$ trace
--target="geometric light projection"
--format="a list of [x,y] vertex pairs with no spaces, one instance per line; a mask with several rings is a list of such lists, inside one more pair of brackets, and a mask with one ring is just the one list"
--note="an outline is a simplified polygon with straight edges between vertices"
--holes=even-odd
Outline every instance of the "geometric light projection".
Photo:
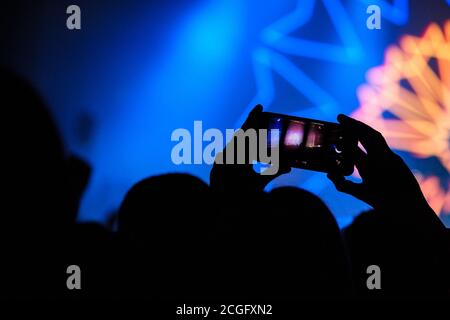
[[[342,86],[341,92],[354,92],[360,80],[352,83],[353,78],[358,78],[364,73],[374,56],[367,54],[367,50],[384,47],[381,43],[366,49],[365,18],[361,23],[361,11],[364,15],[368,5],[378,5],[382,11],[383,28],[387,23],[399,26],[405,25],[409,22],[411,0],[359,0],[355,1],[333,0],[297,0],[294,8],[262,29],[259,41],[250,53],[253,67],[256,91],[250,102],[237,119],[235,126],[238,127],[243,123],[251,109],[258,103],[264,105],[266,111],[270,111],[300,116],[334,121],[337,113],[347,113],[352,103],[343,103],[343,94],[336,95],[336,88]],[[280,179],[269,185],[268,189],[288,184],[296,185],[319,195],[332,209],[341,227],[345,227],[356,214],[367,208],[361,203],[345,198],[345,207],[339,202],[345,197],[333,193],[324,175],[301,172]],[[439,176],[441,185],[437,189],[434,183],[427,183],[423,193],[429,194],[439,206],[434,206],[436,212],[440,212],[439,207],[443,207],[446,199],[448,203],[448,180],[439,172],[434,176]],[[323,77],[326,73],[314,73],[307,60],[325,66],[332,66],[330,70],[353,70],[343,82],[339,72]],[[283,96],[286,85],[304,99],[299,100],[294,96]],[[324,31],[315,33],[316,20],[325,22],[317,30]],[[422,175],[430,174],[422,171]],[[323,37],[324,32],[327,37]]]
[[[250,111],[258,102],[264,105],[266,111],[270,111],[334,121],[337,114],[344,111],[339,98],[332,93],[336,83],[343,83],[338,78],[333,82],[323,81],[320,75],[312,73],[307,67],[308,60],[315,61],[325,65],[341,66],[345,70],[348,65],[356,71],[359,65],[362,75],[365,69],[361,66],[367,62],[363,42],[359,34],[360,26],[351,16],[355,5],[365,14],[366,0],[346,2],[342,0],[297,0],[295,8],[263,28],[260,33],[260,41],[253,49],[251,54],[256,88],[256,93],[236,121],[236,128],[242,124]],[[297,185],[319,195],[332,209],[341,228],[350,223],[355,215],[365,209],[364,204],[348,199],[345,206],[339,205],[340,197],[345,197],[335,193],[324,175],[303,172],[298,175],[294,174],[268,186],[267,190],[287,184]],[[370,0],[370,4],[377,4],[382,8],[382,19],[400,26],[408,22],[409,10],[409,0]],[[288,85],[306,99],[299,103],[294,99],[289,100],[283,97],[282,90]],[[312,29],[317,19],[324,22],[320,29],[326,29],[327,38],[322,37]],[[356,83],[346,88],[351,92],[355,89]],[[284,105],[289,105],[289,111],[285,113]],[[363,25],[365,29],[365,19]]]
[[400,39],[399,44],[388,47],[385,53],[385,60],[383,65],[370,69],[366,74],[367,83],[359,87],[357,91],[360,106],[352,115],[381,131],[391,147],[398,150],[408,152],[412,157],[423,159],[434,157],[439,160],[440,171],[445,173],[437,175],[418,172],[416,176],[428,201],[438,215],[450,214],[450,109],[450,20],[447,20],[441,30],[439,25],[433,23],[428,26],[422,37],[406,35]]
[[[258,103],[268,106],[272,104],[275,94],[274,89],[273,73],[277,74],[306,97],[321,115],[336,115],[338,102],[322,87],[305,73],[300,66],[291,62],[290,57],[306,57],[327,62],[347,64],[359,64],[363,56],[363,48],[351,19],[341,0],[298,0],[295,9],[268,26],[261,33],[262,46],[255,48],[252,57],[255,77],[257,88],[257,93],[237,121],[237,125],[242,124],[250,110]],[[340,44],[297,38],[291,35],[292,32],[303,27],[312,19],[314,10],[320,1],[324,7],[335,29],[328,32],[336,32],[339,39]],[[390,3],[382,0],[359,0],[365,5],[377,4],[382,9],[382,18],[399,25],[403,25],[407,23],[409,15],[409,0],[395,0]],[[302,115],[301,109],[298,115]]]
[[[354,64],[360,62],[363,52],[360,40],[355,31],[347,11],[340,0],[298,0],[294,10],[263,29],[261,33],[261,45],[253,49],[252,59],[257,90],[256,94],[238,119],[237,126],[243,123],[249,112],[258,102],[267,107],[272,104],[275,96],[274,73],[278,75],[302,94],[311,102],[311,106],[323,114],[330,115],[336,113],[337,102],[328,92],[306,73],[302,69],[302,67],[292,61],[292,57],[303,57],[330,62],[348,64]],[[333,26],[333,30],[329,30],[330,33],[336,33],[338,38],[338,44],[299,38],[291,34],[311,21],[313,13],[319,2],[324,6],[327,15]]]
[[382,18],[388,20],[393,23],[399,25],[403,25],[407,23],[409,18],[409,0],[394,0],[390,1],[380,0],[359,0],[367,6],[373,5],[377,5],[380,7],[382,14]]
[[439,215],[449,214],[450,210],[450,195],[449,186],[447,182],[447,190],[441,187],[441,182],[438,176],[429,176],[425,177],[420,174],[416,174],[416,177],[418,180],[422,190],[431,208]]

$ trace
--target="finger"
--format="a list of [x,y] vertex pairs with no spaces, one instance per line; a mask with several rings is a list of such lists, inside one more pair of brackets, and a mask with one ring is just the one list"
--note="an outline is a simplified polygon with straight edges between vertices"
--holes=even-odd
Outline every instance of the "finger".
[[367,175],[368,170],[367,167],[367,155],[361,148],[357,146],[353,151],[352,155],[354,159],[356,168],[358,169],[358,171],[362,178]]
[[355,159],[357,161],[364,161],[367,156],[367,154],[358,146],[357,146],[353,149],[352,150],[352,155]]
[[337,118],[338,122],[349,129],[352,133],[356,134],[356,136],[368,153],[381,153],[385,152],[390,149],[387,144],[386,140],[384,138],[381,133],[369,126],[362,122],[342,114],[339,114]]
[[341,175],[331,174],[331,173],[327,175],[328,179],[332,181],[338,191],[346,193],[351,195],[361,200],[365,201],[366,195],[365,197],[364,187],[363,185],[359,183],[355,183],[346,179]]
[[259,104],[255,106],[249,114],[247,118],[243,124],[241,128],[244,130],[246,130],[250,128],[256,128],[257,126],[258,120],[260,116],[263,111],[263,108],[261,104]]
[[277,174],[277,176],[289,173],[291,172],[291,167],[283,165],[282,166],[281,165]]

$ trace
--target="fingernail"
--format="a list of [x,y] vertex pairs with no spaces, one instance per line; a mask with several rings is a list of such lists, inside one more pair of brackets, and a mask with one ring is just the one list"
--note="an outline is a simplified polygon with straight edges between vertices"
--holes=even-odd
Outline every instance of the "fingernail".
[[343,114],[339,114],[337,117],[338,122],[342,123],[343,121],[344,123],[349,121],[351,118]]

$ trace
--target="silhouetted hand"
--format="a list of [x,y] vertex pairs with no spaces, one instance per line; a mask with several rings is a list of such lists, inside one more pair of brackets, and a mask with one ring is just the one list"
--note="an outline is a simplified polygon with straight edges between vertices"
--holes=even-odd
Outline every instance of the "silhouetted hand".
[[[277,173],[273,175],[263,175],[256,172],[253,169],[252,161],[256,161],[258,160],[249,158],[249,150],[247,142],[246,145],[246,160],[245,164],[236,164],[236,160],[233,164],[228,163],[224,160],[223,164],[216,163],[218,158],[225,159],[226,151],[229,148],[235,148],[234,155],[237,155],[236,144],[231,141],[225,148],[223,152],[219,153],[216,157],[216,161],[214,164],[210,174],[210,185],[213,190],[237,192],[244,191],[254,192],[263,191],[269,182],[281,175],[290,172],[290,168],[280,166]],[[264,108],[260,105],[257,105],[250,113],[248,117],[242,126],[241,129],[245,131],[249,129],[260,130],[261,116]]]
[[[358,247],[362,248],[353,254],[357,261],[375,261],[372,254],[366,254],[367,248],[371,248],[379,252],[381,261],[385,261],[383,268],[391,269],[393,279],[387,281],[390,287],[401,292],[418,289],[421,285],[428,288],[419,294],[442,292],[440,288],[445,287],[445,278],[450,265],[450,249],[446,235],[447,231],[445,226],[428,204],[415,177],[401,158],[390,149],[381,133],[361,122],[340,114],[337,119],[349,132],[354,134],[366,151],[366,153],[358,147],[354,150],[355,163],[362,179],[362,183],[355,183],[347,180],[342,176],[332,174],[328,175],[338,190],[350,194],[372,206],[375,210],[375,215],[363,224],[363,229],[356,232],[352,247]],[[409,269],[413,262],[411,277],[405,276],[404,269]],[[407,288],[413,277],[415,282],[413,287]],[[406,268],[398,269],[398,264],[403,264]],[[375,238],[365,241],[366,236]],[[366,285],[366,277],[362,284]],[[372,253],[371,249],[367,251]]]
[[359,172],[362,179],[362,183],[355,183],[345,179],[343,176],[335,174],[329,174],[328,177],[334,184],[337,190],[347,193],[365,202],[376,209],[388,209],[397,208],[408,209],[429,208],[427,203],[422,193],[419,185],[414,176],[403,160],[390,149],[381,133],[361,122],[344,115],[339,115],[337,119],[352,135],[353,133],[366,151],[366,153],[358,147],[354,150],[353,155],[355,159],[355,164]]

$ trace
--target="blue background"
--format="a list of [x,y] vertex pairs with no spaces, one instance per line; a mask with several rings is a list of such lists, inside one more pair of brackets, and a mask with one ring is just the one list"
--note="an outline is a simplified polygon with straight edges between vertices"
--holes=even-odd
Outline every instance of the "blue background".
[[[444,0],[421,1],[311,0],[289,1],[272,0],[162,1],[20,1],[2,8],[2,64],[7,64],[31,80],[45,98],[58,124],[68,149],[88,161],[93,167],[92,177],[81,206],[79,219],[105,222],[117,208],[127,190],[136,182],[146,176],[169,172],[190,172],[208,182],[210,165],[173,165],[170,156],[174,142],[170,141],[172,130],[179,128],[193,129],[193,120],[203,120],[203,128],[237,128],[254,103],[263,103],[265,110],[333,121],[338,113],[351,113],[357,106],[356,87],[365,82],[365,73],[369,68],[383,63],[385,47],[395,43],[404,34],[420,35],[431,21],[441,23],[450,16],[449,4]],[[270,187],[285,185],[299,185],[321,196],[334,213],[341,227],[350,223],[355,215],[367,207],[361,202],[336,191],[324,174],[295,170],[291,174],[278,178]],[[82,17],[82,30],[72,32],[66,28],[66,8],[71,4],[80,5]],[[445,182],[449,174],[433,159],[422,162],[402,154],[409,164],[422,170],[437,172]],[[366,26],[368,4],[378,4],[382,11],[382,30],[368,30]]]

